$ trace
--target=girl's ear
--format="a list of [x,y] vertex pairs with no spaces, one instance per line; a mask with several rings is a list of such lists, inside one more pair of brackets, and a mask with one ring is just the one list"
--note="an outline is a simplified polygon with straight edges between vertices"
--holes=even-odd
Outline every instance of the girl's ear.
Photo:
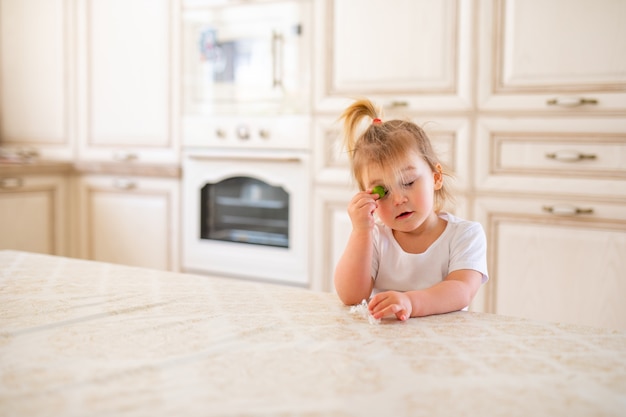
[[443,170],[441,164],[437,164],[435,168],[434,177],[434,189],[436,190],[440,190],[443,186]]

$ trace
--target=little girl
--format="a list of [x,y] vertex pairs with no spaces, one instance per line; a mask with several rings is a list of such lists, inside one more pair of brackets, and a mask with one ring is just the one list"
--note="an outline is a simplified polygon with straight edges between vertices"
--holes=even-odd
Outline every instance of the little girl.
[[[373,295],[367,306],[375,319],[393,315],[399,320],[460,310],[467,307],[480,287],[488,278],[486,263],[486,241],[484,231],[479,223],[467,221],[441,211],[447,195],[443,170],[424,131],[412,122],[397,120],[381,121],[379,112],[369,100],[359,100],[347,108],[341,117],[344,121],[345,144],[351,159],[352,171],[361,191],[354,196],[347,207],[353,228],[346,247],[336,267],[334,279],[336,290],[341,300],[348,305],[357,304]],[[369,125],[360,135],[356,131],[364,121]]]

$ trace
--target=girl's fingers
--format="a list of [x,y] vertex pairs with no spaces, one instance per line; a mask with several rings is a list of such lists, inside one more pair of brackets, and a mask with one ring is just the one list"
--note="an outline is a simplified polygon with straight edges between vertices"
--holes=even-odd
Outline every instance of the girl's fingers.
[[368,305],[368,308],[373,316],[373,317],[378,319],[381,318],[394,315],[400,320],[404,321],[404,320],[408,319],[408,313],[406,309],[400,304],[392,301],[388,304],[389,299],[384,293],[380,293],[373,297]]

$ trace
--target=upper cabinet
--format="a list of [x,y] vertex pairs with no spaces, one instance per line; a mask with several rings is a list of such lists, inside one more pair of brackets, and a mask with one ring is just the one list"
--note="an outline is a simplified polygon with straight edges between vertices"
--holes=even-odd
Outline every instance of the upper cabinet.
[[315,106],[317,111],[339,112],[355,98],[364,95],[387,108],[414,110],[466,110],[472,107],[471,82],[472,59],[470,53],[473,32],[471,2],[464,0],[397,0],[392,4],[384,0],[320,0],[316,3],[316,44],[314,49],[316,68]]
[[70,45],[74,30],[70,17],[69,0],[0,0],[0,142],[3,146],[12,147],[28,152],[35,152],[47,159],[70,159],[73,154],[74,133],[72,129],[73,83],[72,52]]
[[79,94],[78,117],[79,145],[78,153],[81,160],[128,161],[159,163],[172,163],[178,161],[177,117],[178,111],[178,102],[175,90],[179,58],[176,52],[179,4],[177,0],[80,0],[77,5],[78,27],[78,63]]
[[582,111],[599,111],[626,110],[626,24],[626,2],[618,0],[579,1],[561,0],[484,0],[479,3],[480,49],[478,106],[483,110],[538,110],[555,112],[574,109]]

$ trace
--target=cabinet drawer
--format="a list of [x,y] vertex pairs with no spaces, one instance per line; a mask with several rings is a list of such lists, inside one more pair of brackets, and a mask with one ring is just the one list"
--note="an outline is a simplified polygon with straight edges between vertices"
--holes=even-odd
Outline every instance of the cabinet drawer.
[[501,174],[548,175],[599,178],[626,178],[626,134],[557,133],[550,135],[537,136],[527,133],[505,133],[491,136],[490,143],[493,173]]
[[476,188],[486,191],[524,191],[534,193],[551,193],[605,196],[626,196],[626,121],[622,118],[503,118],[479,118],[476,131],[477,146],[475,171]]

